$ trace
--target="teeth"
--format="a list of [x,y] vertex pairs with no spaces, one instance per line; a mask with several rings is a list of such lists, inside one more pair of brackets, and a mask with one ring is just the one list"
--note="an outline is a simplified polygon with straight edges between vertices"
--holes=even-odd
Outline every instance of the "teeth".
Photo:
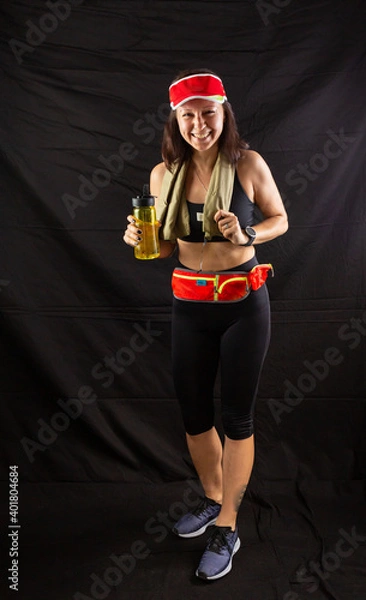
[[207,133],[203,135],[195,134],[191,134],[195,137],[199,139],[206,139],[204,138],[208,137],[209,133]]

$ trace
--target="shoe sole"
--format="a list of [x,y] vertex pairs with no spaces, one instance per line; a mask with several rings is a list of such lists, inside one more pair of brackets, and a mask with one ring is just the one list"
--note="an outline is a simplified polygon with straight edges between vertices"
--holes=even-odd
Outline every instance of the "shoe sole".
[[204,580],[209,581],[218,579],[225,576],[227,574],[231,571],[232,567],[232,561],[233,557],[239,549],[241,544],[239,537],[238,539],[237,537],[230,560],[227,566],[224,570],[217,574],[212,576],[207,576],[203,573],[199,573],[198,568],[196,571],[196,576]]
[[193,532],[184,534],[180,533],[173,528],[172,530],[173,532],[174,533],[180,537],[185,538],[192,538],[197,537],[201,535],[206,531],[207,527],[211,526],[211,525],[215,524],[216,520],[216,518],[209,522],[199,529]]

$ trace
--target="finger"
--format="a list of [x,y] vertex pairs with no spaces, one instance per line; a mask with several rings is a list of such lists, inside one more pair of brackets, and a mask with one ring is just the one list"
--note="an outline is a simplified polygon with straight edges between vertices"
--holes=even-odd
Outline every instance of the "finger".
[[142,234],[142,230],[140,229],[141,225],[142,224],[138,223],[134,217],[130,215],[130,216],[127,217],[128,223],[126,230],[129,232],[133,234],[137,234],[141,235]]
[[232,216],[231,217],[235,216],[234,215],[234,213],[221,209],[217,211],[214,216],[215,221],[217,222],[224,218]]
[[133,247],[138,245],[141,241],[141,239],[130,236],[132,235],[127,235],[127,233],[125,233],[122,239],[128,245]]
[[137,229],[135,230],[137,231],[129,232],[129,237],[134,244],[136,245],[142,241],[142,231]]
[[235,217],[234,213],[233,213],[228,210],[223,210],[221,207],[220,210],[218,210],[215,216],[219,217],[218,218],[218,220],[222,219],[225,217]]
[[220,219],[218,224],[219,226],[220,231],[223,233],[229,229],[231,225],[230,222],[230,220],[228,218],[222,217],[222,219]]
[[231,216],[223,218],[222,218],[219,223],[219,228],[224,237],[228,237],[234,234],[236,231],[239,225],[237,224],[239,223],[237,217],[233,214],[235,213],[227,213]]
[[220,210],[219,210],[215,213],[214,218],[214,219],[217,224],[222,217],[222,213],[221,215],[222,211]]
[[143,233],[141,229],[138,228],[133,222],[129,223],[123,235],[123,240],[128,244],[134,246],[141,242]]
[[217,211],[214,216],[214,219],[217,223],[222,219],[230,215],[231,213],[227,212],[229,211],[225,211],[221,209]]
[[131,235],[127,228],[122,235],[122,240],[127,244],[131,246],[135,245],[135,241],[131,236]]
[[137,226],[139,225],[133,224],[132,223],[127,226],[127,231],[128,231],[132,234],[136,234],[141,235],[142,233],[142,229],[141,229]]

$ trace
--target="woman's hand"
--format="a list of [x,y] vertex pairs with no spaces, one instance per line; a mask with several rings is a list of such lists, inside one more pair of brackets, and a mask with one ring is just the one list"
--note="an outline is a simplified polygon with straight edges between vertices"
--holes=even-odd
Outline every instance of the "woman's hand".
[[[143,233],[141,229],[136,225],[136,220],[132,214],[127,217],[128,224],[126,229],[123,235],[122,240],[128,245],[132,247],[137,246],[141,242],[143,237]],[[170,257],[173,253],[176,247],[176,243],[163,240],[160,240],[160,253],[159,258],[166,258]],[[157,221],[156,223],[159,228],[161,227],[161,223]]]
[[127,217],[128,224],[126,229],[122,238],[124,242],[130,246],[135,247],[141,242],[142,238],[142,230],[136,225],[136,221],[132,214]]
[[217,224],[220,231],[227,240],[231,242],[235,245],[240,245],[244,244],[248,241],[248,237],[242,230],[239,221],[237,217],[234,213],[226,211],[220,209],[215,213],[214,218]]

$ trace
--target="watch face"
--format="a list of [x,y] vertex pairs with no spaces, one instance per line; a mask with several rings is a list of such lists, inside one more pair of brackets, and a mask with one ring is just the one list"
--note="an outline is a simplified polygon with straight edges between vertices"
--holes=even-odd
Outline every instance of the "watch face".
[[245,228],[245,230],[248,235],[248,236],[252,237],[256,237],[256,231],[251,227],[249,226]]

